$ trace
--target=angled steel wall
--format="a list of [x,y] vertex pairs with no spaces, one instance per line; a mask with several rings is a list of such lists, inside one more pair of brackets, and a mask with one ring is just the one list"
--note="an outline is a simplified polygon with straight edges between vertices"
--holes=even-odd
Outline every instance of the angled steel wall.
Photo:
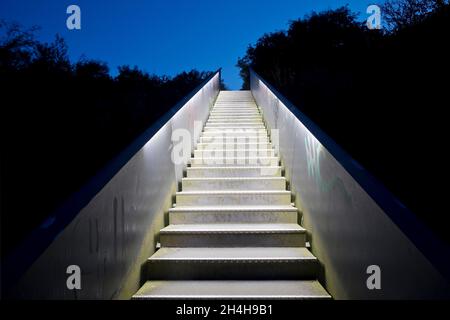
[[[440,274],[446,273],[450,270],[448,262],[449,254],[448,248],[436,241],[430,233],[426,231],[410,212],[403,206],[382,186],[354,161],[313,123],[251,69],[251,90],[264,115],[267,126],[274,132],[278,128],[279,142],[278,146],[291,190],[295,197],[295,203],[302,213],[303,226],[310,232],[310,239],[313,252],[324,265],[323,283],[335,299],[405,299],[449,297],[448,281]],[[381,269],[381,290],[369,290],[365,284],[369,276],[366,271],[369,265],[378,265]]]
[[[141,284],[141,267],[146,260],[155,250],[159,230],[164,226],[164,215],[173,203],[173,196],[177,189],[183,174],[183,164],[176,165],[171,161],[172,134],[176,128],[187,129],[192,137],[192,150],[220,89],[220,71],[217,71],[198,88],[164,116],[138,139],[80,192],[56,213],[49,225],[38,230],[9,264],[13,268],[26,258],[27,253],[32,254],[33,244],[46,237],[52,241],[43,253],[38,257],[13,289],[11,296],[15,298],[59,299],[103,299],[130,298],[137,290]],[[66,283],[68,276],[65,269],[70,265],[78,265],[81,269],[81,290],[67,290]],[[61,231],[51,227],[66,219],[65,215],[79,205],[81,210],[74,212],[73,218]],[[194,128],[194,121],[201,121],[200,128]]]

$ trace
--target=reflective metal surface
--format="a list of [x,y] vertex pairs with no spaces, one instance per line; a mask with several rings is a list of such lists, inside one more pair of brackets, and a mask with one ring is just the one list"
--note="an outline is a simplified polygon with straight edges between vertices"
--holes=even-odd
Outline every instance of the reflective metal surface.
[[[414,221],[414,217],[380,186],[374,187],[375,183],[364,170],[327,137],[306,117],[292,105],[287,106],[288,101],[251,70],[251,90],[259,106],[262,110],[267,125],[275,136],[279,134],[278,144],[281,157],[295,202],[302,214],[302,224],[310,233],[310,239],[313,253],[324,265],[323,284],[335,299],[407,299],[449,297],[448,282],[423,253],[433,251],[434,257],[448,259],[448,252],[445,247],[434,245],[429,235]],[[381,290],[369,290],[366,283],[369,276],[366,269],[373,264],[379,266],[381,271]],[[416,245],[428,243],[419,250]]]
[[[155,250],[159,230],[164,227],[167,213],[173,202],[173,198],[183,175],[184,164],[175,165],[171,160],[172,134],[176,129],[187,129],[195,143],[198,137],[220,88],[220,73],[218,72],[187,101],[171,110],[154,126],[160,126],[143,142],[143,146],[131,154],[131,159],[118,159],[126,164],[115,172],[111,178],[76,215],[74,219],[59,233],[47,248],[31,266],[12,291],[12,296],[16,298],[61,299],[106,299],[129,298],[137,291],[141,284],[141,268],[146,260]],[[78,265],[81,269],[81,290],[68,290],[66,283],[67,278],[66,269],[69,265]],[[200,130],[194,131],[194,121],[200,121]],[[115,170],[114,164],[108,171]],[[67,211],[71,208],[68,204]]]

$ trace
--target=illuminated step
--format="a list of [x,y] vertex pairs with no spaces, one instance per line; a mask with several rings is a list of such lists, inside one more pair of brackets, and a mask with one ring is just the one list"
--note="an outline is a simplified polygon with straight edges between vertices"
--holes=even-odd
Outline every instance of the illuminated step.
[[224,206],[178,207],[169,209],[169,220],[170,224],[182,224],[227,223],[298,223],[298,209],[292,206],[276,206],[272,205],[268,206],[246,206]]
[[214,105],[213,109],[216,108],[257,108],[257,106],[255,102],[231,102],[233,103],[227,102],[218,102]]
[[202,132],[202,136],[210,136],[225,135],[229,135],[233,134],[235,136],[241,135],[244,136],[255,136],[264,135],[268,136],[268,132],[266,128],[262,127],[258,128],[245,128],[239,127],[235,128],[231,127],[225,128],[219,128],[215,127],[217,128],[207,128],[209,129]]
[[240,119],[232,118],[221,118],[217,119],[213,118],[209,118],[207,122],[207,124],[214,123],[226,123],[231,122],[239,124],[244,123],[258,123],[263,124],[263,122],[261,118],[253,118],[255,119],[249,118],[244,118]]
[[208,134],[206,133],[201,137],[199,139],[199,144],[225,144],[223,143],[230,144],[249,144],[266,143],[270,143],[268,136],[262,134],[258,136],[254,135],[248,135],[246,136],[241,133],[230,133],[222,134],[212,133]]
[[233,166],[278,166],[280,161],[278,157],[264,157],[255,155],[251,157],[241,156],[242,157],[228,156],[226,155],[222,157],[210,157],[206,158],[200,157],[191,158],[189,164],[190,162],[191,167],[206,166],[226,166],[224,167]]
[[214,132],[217,134],[226,134],[236,132],[241,132],[250,133],[254,130],[255,135],[260,134],[264,134],[262,133],[268,134],[268,132],[264,126],[260,124],[251,126],[251,125],[246,124],[246,126],[240,126],[236,124],[231,123],[227,126],[205,126],[203,132],[204,133],[210,132]]
[[247,166],[241,167],[189,167],[186,169],[188,178],[192,177],[263,177],[267,176],[268,177],[281,176],[282,171],[282,167],[280,166],[269,167],[265,166],[257,166],[253,167]]
[[216,103],[214,107],[211,109],[228,108],[234,108],[253,109],[257,109],[257,105],[254,103],[249,102],[247,103],[227,103],[223,102],[225,103]]
[[286,179],[283,177],[251,177],[247,178],[239,177],[234,177],[230,178],[182,178],[182,191],[218,190],[286,190]]
[[217,121],[215,122],[222,121],[246,121],[244,120],[251,121],[262,121],[263,123],[263,120],[261,116],[248,116],[242,115],[244,116],[210,116],[208,119],[208,121]]
[[209,117],[216,117],[220,116],[227,117],[255,117],[262,118],[262,114],[258,112],[260,111],[258,110],[253,110],[249,112],[247,112],[251,114],[240,113],[226,112],[228,111],[216,112],[217,113],[223,113],[222,115],[214,114],[211,113]]
[[233,299],[270,300],[278,299],[283,300],[300,300],[331,299],[331,297],[320,284],[317,280],[266,280],[262,281],[242,280],[208,280],[185,281],[147,281],[144,285],[133,297],[133,299],[147,299],[152,300],[171,299],[204,300],[208,299],[223,300]]
[[210,114],[210,117],[255,117],[260,117],[261,115],[262,114],[257,111],[250,111],[246,112],[240,111],[228,111],[230,112],[224,111],[219,111],[215,112],[211,112]]
[[212,191],[184,191],[176,193],[176,206],[211,206],[220,205],[224,206],[249,205],[289,205],[291,202],[291,191],[275,190],[274,191],[268,190],[240,190],[236,191],[232,190],[214,190]]
[[221,111],[226,112],[243,111],[253,112],[255,111],[259,111],[259,109],[255,107],[216,107],[212,109],[213,112],[217,112]]
[[217,150],[221,149],[224,150],[244,150],[255,149],[260,150],[271,149],[273,148],[271,143],[239,143],[235,142],[230,143],[226,143],[226,139],[221,143],[198,143],[197,146],[197,150],[195,151],[208,150],[212,150],[210,149]]
[[248,107],[257,108],[257,104],[253,101],[237,101],[231,102],[221,101],[217,101],[213,107],[213,108],[228,107]]
[[227,120],[226,121],[222,120],[208,120],[205,125],[205,128],[219,127],[223,127],[227,128],[230,127],[237,128],[248,127],[252,128],[256,127],[259,129],[266,129],[265,124],[263,121],[259,120],[237,120],[233,121]]
[[[232,144],[226,149],[202,149],[194,151],[194,158],[214,158],[221,157],[219,158],[228,157],[257,157],[255,156],[264,157],[275,157],[275,149],[243,149],[244,148],[239,149],[235,149]],[[256,144],[254,144],[253,147],[256,147]],[[265,143],[264,146],[268,146]]]
[[[251,123],[255,122],[263,122],[263,119],[258,115],[241,115],[237,116],[223,115],[216,115],[209,117],[207,123],[212,121],[217,122],[219,122],[219,120],[226,120],[231,121],[231,120],[243,122],[246,120]],[[228,121],[223,121],[226,122]]]
[[268,224],[252,224],[238,223],[236,224],[187,224],[169,225],[160,231],[160,242],[162,247],[305,247],[306,230],[297,224],[276,224],[272,223]]
[[[268,139],[268,133],[265,129],[259,130],[249,130],[245,131],[229,129],[227,130],[219,130],[209,130],[202,133],[201,138],[208,140],[209,139],[211,143],[215,140],[218,140],[214,143],[220,143],[221,141],[230,143],[237,142],[241,143],[245,143],[247,141],[240,141],[239,138],[243,139],[254,138],[264,138]],[[265,141],[260,141],[263,142]]]
[[319,264],[317,258],[313,256],[308,249],[299,247],[257,247],[247,248],[162,248],[147,260],[146,273],[148,280],[234,280],[241,279],[245,280],[272,279],[282,280],[293,279],[313,279],[317,277],[319,270]]
[[238,128],[232,128],[211,128],[201,133],[201,137],[207,138],[212,137],[223,138],[221,139],[229,138],[233,140],[237,140],[231,138],[240,137],[268,137],[269,135],[266,129],[264,128],[257,129],[253,128],[242,130]]
[[257,116],[262,114],[257,109],[251,110],[232,110],[234,111],[228,110],[223,110],[217,109],[219,110],[212,110],[210,114],[211,115],[231,115],[229,114],[238,115],[242,115]]

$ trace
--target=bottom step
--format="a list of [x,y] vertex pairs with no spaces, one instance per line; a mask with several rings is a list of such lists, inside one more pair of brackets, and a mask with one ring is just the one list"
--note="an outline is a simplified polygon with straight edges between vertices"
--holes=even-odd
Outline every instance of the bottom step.
[[222,299],[289,299],[331,299],[331,297],[320,284],[319,282],[314,280],[292,281],[206,281],[147,281],[144,285],[133,297],[133,299]]

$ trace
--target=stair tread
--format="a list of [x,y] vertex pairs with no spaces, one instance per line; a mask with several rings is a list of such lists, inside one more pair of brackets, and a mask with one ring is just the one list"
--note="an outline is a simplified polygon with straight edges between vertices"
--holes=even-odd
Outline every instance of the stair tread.
[[251,194],[281,194],[285,195],[286,194],[290,194],[291,192],[287,190],[197,190],[193,191],[181,191],[176,193],[176,195],[220,195]]
[[289,232],[302,233],[307,231],[298,224],[288,223],[221,223],[219,224],[172,224],[162,229],[161,228],[161,233],[181,232],[181,233],[200,232],[223,232],[250,233],[254,232],[258,233],[261,232],[268,233]]
[[307,248],[301,247],[247,247],[213,248],[175,248],[177,247],[169,248],[165,247],[160,249],[148,259],[149,261],[162,260],[237,260],[318,260]]
[[192,169],[198,170],[202,170],[221,169],[233,170],[240,169],[261,169],[266,170],[272,168],[282,169],[284,167],[280,166],[236,166],[232,167],[218,166],[208,166],[206,167],[188,167],[187,170],[194,170]]
[[182,178],[182,180],[187,181],[213,181],[217,180],[226,181],[239,181],[258,180],[286,180],[286,178],[284,177],[215,177],[195,178],[190,178],[184,177],[186,178]]
[[248,281],[242,280],[203,280],[193,281],[183,280],[181,281],[147,281],[144,285],[133,297],[135,299],[143,299],[147,298],[160,299],[175,299],[179,298],[200,299],[224,299],[228,298],[233,299],[299,299],[331,299],[330,295],[325,291],[318,281],[314,280],[252,280]]
[[[196,151],[203,150],[220,150],[218,151],[229,150],[253,150],[255,149],[250,149],[246,146],[253,147],[259,145],[263,146],[267,146],[272,144],[269,142],[260,142],[256,143],[248,142],[240,143],[232,142],[228,143],[225,142],[221,143],[199,143],[198,142]],[[275,150],[273,146],[269,146],[269,148],[266,148],[262,149],[260,148],[255,150],[274,150]],[[218,149],[218,147],[223,147],[224,145],[226,149]],[[245,147],[247,148],[239,149],[237,147]]]
[[281,205],[249,206],[233,206],[178,206],[174,208],[169,209],[170,212],[193,211],[206,211],[204,212],[219,211],[228,212],[243,211],[247,212],[252,211],[258,212],[259,211],[299,211],[296,207],[289,205]]
[[[268,148],[260,149],[262,148],[250,149],[243,149],[241,150],[232,148],[224,149],[219,149],[216,148],[207,150],[206,148],[206,151],[210,152],[214,151],[218,153],[225,153],[226,155],[226,152],[239,152],[244,153],[244,151],[247,152],[260,152],[258,153],[269,152],[274,151],[274,148]],[[205,149],[196,149],[196,151],[204,151]],[[264,153],[263,156],[266,156]]]
[[[233,154],[229,156],[228,157],[226,153],[224,157],[201,157],[197,156],[189,159],[192,161],[194,159],[202,159],[209,160],[213,159],[217,160],[228,159],[236,159],[240,160],[245,159],[249,160],[252,159],[276,159],[280,160],[278,156],[268,156],[263,154],[249,157],[250,156],[236,156]],[[218,150],[218,149],[214,151],[226,151],[230,152],[235,150]],[[264,149],[259,150],[255,150],[258,151],[262,152],[263,150]],[[252,150],[248,150],[246,151],[250,151]]]
[[[235,123],[231,122],[233,123],[214,123],[214,125],[206,124],[205,128],[203,129],[215,129],[213,130],[208,130],[211,131],[225,131],[236,130],[234,131],[243,130],[255,130],[265,131],[266,129],[264,125],[263,124],[255,123]],[[231,126],[227,126],[227,124],[229,125]]]

